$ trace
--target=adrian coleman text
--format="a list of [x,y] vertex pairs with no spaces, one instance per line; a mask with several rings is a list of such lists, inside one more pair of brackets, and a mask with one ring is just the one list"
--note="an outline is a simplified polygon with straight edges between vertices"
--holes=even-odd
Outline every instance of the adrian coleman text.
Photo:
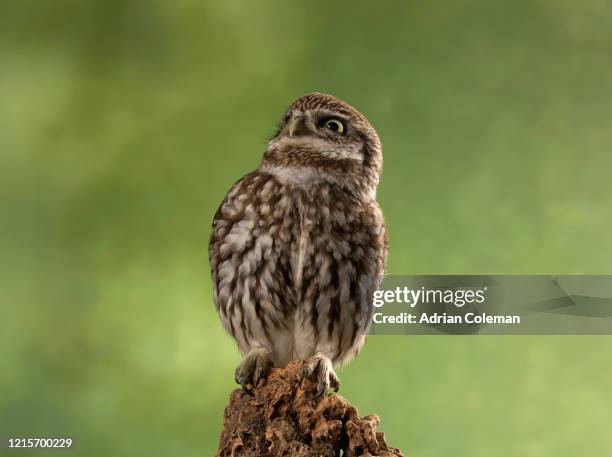
[[376,324],[469,324],[521,324],[521,319],[519,315],[491,315],[484,313],[480,314],[472,313],[467,313],[464,315],[455,315],[444,313],[431,313],[433,314],[422,313],[418,316],[411,313],[402,312],[394,315],[385,315],[382,313],[375,313],[372,321]]

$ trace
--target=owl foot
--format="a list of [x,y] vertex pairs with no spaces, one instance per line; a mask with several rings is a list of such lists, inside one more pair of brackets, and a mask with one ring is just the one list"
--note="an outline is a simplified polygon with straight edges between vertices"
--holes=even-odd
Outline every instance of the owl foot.
[[269,352],[264,349],[257,349],[249,352],[235,371],[235,380],[247,393],[252,394],[254,388],[258,385],[259,381],[265,378],[272,364],[270,359]]
[[302,380],[309,378],[318,382],[318,387],[314,397],[315,399],[326,393],[331,386],[336,393],[340,386],[340,381],[334,370],[330,358],[321,353],[317,353],[313,357],[309,359],[306,366],[302,370],[301,374]]

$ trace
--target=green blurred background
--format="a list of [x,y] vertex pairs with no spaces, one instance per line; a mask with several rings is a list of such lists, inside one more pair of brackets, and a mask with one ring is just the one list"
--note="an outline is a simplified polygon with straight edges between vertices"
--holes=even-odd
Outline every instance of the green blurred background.
[[[612,4],[606,0],[381,2],[282,1],[4,1],[0,7],[0,280],[2,295],[0,343],[0,436],[70,436],[77,442],[71,456],[185,456],[213,455],[239,355],[230,337],[223,332],[212,303],[207,251],[211,219],[226,191],[237,178],[256,167],[267,140],[285,107],[296,97],[313,90],[334,93],[362,110],[377,128],[384,144],[385,166],[379,197],[390,230],[390,274],[612,274],[612,123]],[[340,372],[343,393],[365,413],[379,413],[389,442],[412,457],[457,456],[612,456],[612,337],[371,337],[360,357]]]

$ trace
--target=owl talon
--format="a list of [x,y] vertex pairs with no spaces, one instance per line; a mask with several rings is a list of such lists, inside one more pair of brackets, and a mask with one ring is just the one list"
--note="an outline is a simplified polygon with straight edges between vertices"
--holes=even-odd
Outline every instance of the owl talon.
[[340,386],[340,381],[333,368],[331,360],[326,356],[319,353],[311,358],[306,365],[301,371],[301,375],[302,381],[306,378],[314,377],[318,383],[316,392],[313,399],[319,398],[327,392],[331,386],[334,390],[334,392],[337,392]]
[[308,377],[310,373],[308,367],[309,366],[305,366],[301,369],[300,374],[300,382],[303,382],[304,379]]
[[239,374],[238,369],[236,369],[235,374],[235,382],[240,385],[244,388],[245,381],[244,377]]
[[325,380],[321,382],[320,382],[317,388],[317,390],[313,398],[316,399],[320,397],[324,394],[326,393],[329,388],[329,381]]
[[254,385],[258,385],[260,380],[264,379],[265,378],[266,372],[266,368],[258,364],[256,367],[254,375]]
[[268,371],[271,366],[271,362],[269,357],[269,353],[265,350],[256,350],[250,352],[244,359],[235,371],[235,380],[243,389],[247,393],[252,394],[254,388],[258,385],[260,381],[266,377]]

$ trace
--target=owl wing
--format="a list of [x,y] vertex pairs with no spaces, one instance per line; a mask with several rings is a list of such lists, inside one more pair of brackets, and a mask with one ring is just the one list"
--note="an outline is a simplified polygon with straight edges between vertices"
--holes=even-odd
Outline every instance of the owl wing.
[[269,330],[283,325],[284,311],[287,307],[288,296],[285,285],[290,283],[290,269],[280,257],[280,241],[277,236],[278,217],[272,209],[279,194],[276,188],[278,184],[268,175],[256,171],[245,176],[232,186],[214,217],[209,249],[214,301],[224,327],[235,337],[241,350],[245,352],[256,346],[268,346],[270,342]]
[[217,210],[213,218],[212,230],[209,242],[209,261],[211,269],[212,282],[213,286],[213,301],[218,312],[220,312],[219,293],[219,266],[223,261],[225,256],[222,255],[222,245],[235,223],[240,221],[244,215],[244,204],[238,198],[241,194],[245,183],[248,179],[248,174],[233,184]]
[[386,270],[386,264],[388,253],[388,236],[382,212],[376,201],[371,201],[364,209],[360,221],[353,230],[364,235],[363,237],[359,236],[354,242],[353,248],[365,254],[359,258],[355,258],[355,266],[360,275],[360,286],[362,294],[359,296],[358,303],[359,314],[363,320],[360,323],[367,333],[370,324],[373,311],[372,300],[373,293],[380,285]]

